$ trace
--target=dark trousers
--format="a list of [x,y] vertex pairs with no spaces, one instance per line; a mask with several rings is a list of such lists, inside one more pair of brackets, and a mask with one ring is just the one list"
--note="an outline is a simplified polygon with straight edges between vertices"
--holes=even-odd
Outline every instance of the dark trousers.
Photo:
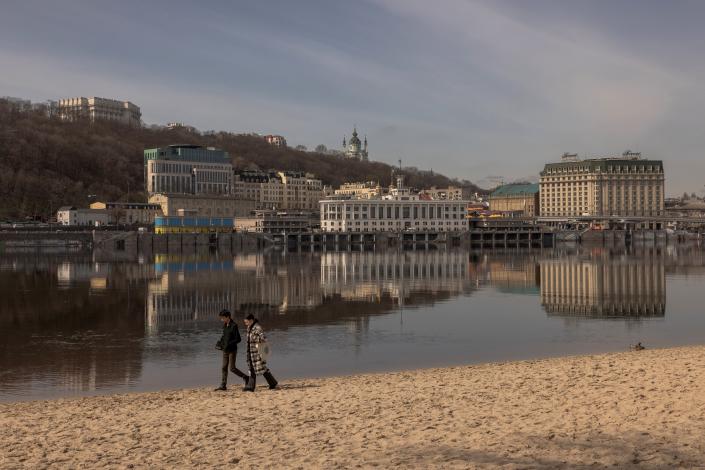
[[227,382],[228,372],[229,370],[239,377],[246,380],[248,376],[245,374],[236,367],[236,350],[229,352],[223,352],[222,370],[222,374],[221,385],[226,386]]

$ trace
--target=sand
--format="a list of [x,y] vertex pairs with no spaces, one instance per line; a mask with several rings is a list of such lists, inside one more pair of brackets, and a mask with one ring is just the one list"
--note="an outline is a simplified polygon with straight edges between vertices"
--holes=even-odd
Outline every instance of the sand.
[[5,404],[0,405],[0,468],[283,468],[396,467],[409,468],[579,468],[584,467],[653,468],[705,466],[705,346],[434,369],[286,382],[275,392],[261,387],[252,395],[236,389],[220,393],[205,389],[184,390]]

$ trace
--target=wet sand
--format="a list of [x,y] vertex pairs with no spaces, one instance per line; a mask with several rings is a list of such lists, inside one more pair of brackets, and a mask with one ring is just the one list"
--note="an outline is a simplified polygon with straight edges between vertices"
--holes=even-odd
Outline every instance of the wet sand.
[[424,370],[285,382],[278,391],[267,390],[262,383],[255,394],[246,394],[236,387],[225,393],[199,389],[6,404],[0,404],[0,468],[256,468],[404,467],[409,468],[655,468],[705,466],[705,347],[693,347]]

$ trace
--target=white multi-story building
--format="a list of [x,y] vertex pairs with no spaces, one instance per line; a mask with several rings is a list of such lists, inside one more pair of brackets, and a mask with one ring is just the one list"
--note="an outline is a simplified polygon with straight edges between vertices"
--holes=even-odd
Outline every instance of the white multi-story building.
[[92,122],[96,120],[107,120],[118,121],[131,126],[141,126],[141,112],[139,107],[130,102],[98,97],[75,97],[77,98],[59,99],[57,109],[59,117],[66,120],[88,119]]
[[448,232],[469,230],[466,218],[466,207],[469,201],[460,200],[454,201],[421,199],[404,187],[400,177],[396,188],[391,189],[388,195],[378,199],[329,198],[320,201],[321,229],[327,232],[362,232],[415,230]]

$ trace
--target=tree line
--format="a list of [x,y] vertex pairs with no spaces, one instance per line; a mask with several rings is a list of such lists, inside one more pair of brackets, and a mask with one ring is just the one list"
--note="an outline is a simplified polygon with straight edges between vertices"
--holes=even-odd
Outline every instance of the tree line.
[[[360,162],[333,155],[271,146],[260,136],[225,132],[201,133],[188,128],[132,127],[110,121],[65,121],[49,117],[41,111],[24,110],[9,102],[0,99],[0,220],[10,219],[15,220],[28,217],[45,220],[54,214],[59,207],[67,205],[84,207],[94,200],[145,202],[144,182],[143,149],[181,143],[218,147],[228,151],[235,169],[272,169],[311,172],[326,184],[336,187],[345,182],[376,181],[385,186],[390,184],[393,167],[382,162]],[[452,179],[437,173],[404,167],[403,172],[407,186],[421,188],[451,185],[469,187],[474,191],[482,191],[470,182]]]

